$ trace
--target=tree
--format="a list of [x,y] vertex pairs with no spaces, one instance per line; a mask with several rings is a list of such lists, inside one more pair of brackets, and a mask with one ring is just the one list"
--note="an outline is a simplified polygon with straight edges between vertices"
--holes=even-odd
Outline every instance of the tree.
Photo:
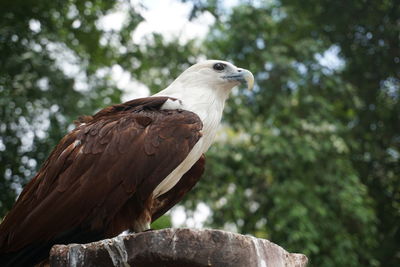
[[[131,44],[126,37],[142,19],[131,6],[126,9],[131,18],[117,35],[103,30],[98,26],[99,19],[111,11],[117,4],[112,1],[72,1],[2,1],[0,11],[2,19],[0,23],[0,49],[1,59],[0,70],[2,74],[0,78],[0,162],[0,218],[10,208],[21,188],[33,175],[55,145],[78,116],[93,112],[106,104],[120,101],[120,90],[109,80],[109,72],[106,68],[115,63],[123,54],[120,49]],[[105,69],[106,73],[102,79],[96,72]]]
[[[259,2],[255,4],[241,4],[228,13],[211,0],[209,6],[215,9],[220,19],[211,31],[204,53],[211,58],[226,58],[255,72],[258,85],[253,93],[235,92],[227,106],[225,138],[212,148],[208,156],[209,169],[206,176],[195,190],[197,197],[186,200],[186,205],[193,209],[197,199],[203,199],[212,207],[213,215],[209,222],[214,227],[232,227],[240,232],[269,237],[289,250],[304,252],[316,266],[398,266],[399,205],[399,141],[399,62],[397,52],[399,31],[396,27],[399,13],[394,1],[370,4],[355,0],[343,7],[342,3],[323,1],[303,1]],[[202,10],[208,5],[196,2]],[[329,57],[337,58],[331,63]]]
[[349,142],[351,161],[363,183],[368,187],[368,192],[374,200],[374,209],[378,219],[378,243],[382,244],[380,249],[375,253],[380,262],[386,266],[396,266],[400,264],[399,252],[400,228],[400,168],[399,160],[400,156],[400,105],[399,101],[400,83],[400,61],[399,52],[400,42],[399,38],[400,30],[398,26],[400,13],[400,7],[396,1],[373,2],[354,1],[346,5],[347,12],[341,12],[343,3],[324,1],[282,1],[283,3],[296,10],[299,17],[313,22],[311,29],[317,38],[327,39],[330,43],[340,45],[341,55],[346,59],[346,67],[339,77],[353,86],[358,101],[346,109],[354,113],[343,121],[349,124],[352,142]]

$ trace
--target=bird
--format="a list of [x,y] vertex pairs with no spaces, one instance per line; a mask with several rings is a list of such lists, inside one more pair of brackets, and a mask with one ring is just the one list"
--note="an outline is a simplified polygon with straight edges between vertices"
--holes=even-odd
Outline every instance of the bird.
[[205,168],[205,153],[211,145],[216,135],[222,116],[225,103],[233,87],[243,85],[250,89],[254,86],[254,76],[250,71],[221,60],[206,60],[191,66],[182,73],[165,89],[149,97],[139,98],[107,107],[91,116],[83,116],[79,118],[74,129],[63,137],[35,176],[25,187],[15,203],[0,225],[0,266],[32,266],[49,257],[49,252],[53,244],[86,243],[116,236],[124,231],[142,232],[150,229],[150,224],[179,202],[188,191],[200,180]]

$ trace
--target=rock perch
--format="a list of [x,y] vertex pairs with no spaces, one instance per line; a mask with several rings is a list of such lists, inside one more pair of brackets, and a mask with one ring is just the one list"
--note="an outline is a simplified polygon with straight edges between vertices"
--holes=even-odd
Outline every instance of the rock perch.
[[54,245],[50,253],[50,265],[54,267],[69,266],[73,267],[88,266],[126,266],[145,267],[149,266],[182,267],[224,266],[237,267],[302,267],[307,265],[308,260],[305,255],[288,252],[281,247],[267,240],[218,230],[206,229],[202,230],[192,229],[165,229],[128,235],[86,244]]

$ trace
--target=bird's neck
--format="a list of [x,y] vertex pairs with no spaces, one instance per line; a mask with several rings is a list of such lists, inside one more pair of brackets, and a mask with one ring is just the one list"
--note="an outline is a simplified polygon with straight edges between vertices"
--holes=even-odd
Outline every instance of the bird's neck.
[[214,139],[217,130],[222,116],[225,102],[228,97],[230,90],[221,90],[221,88],[217,88],[196,86],[189,86],[183,87],[183,85],[174,82],[170,86],[156,94],[156,96],[166,96],[178,99],[180,102],[176,101],[176,103],[168,103],[162,108],[169,109],[184,109],[195,113],[199,116],[203,123],[203,136],[208,136],[212,139]]

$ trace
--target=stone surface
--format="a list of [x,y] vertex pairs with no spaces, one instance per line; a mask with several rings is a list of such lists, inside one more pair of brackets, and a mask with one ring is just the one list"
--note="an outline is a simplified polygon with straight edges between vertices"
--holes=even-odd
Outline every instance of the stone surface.
[[306,266],[308,261],[306,256],[301,254],[289,253],[279,246],[267,240],[218,230],[174,229],[164,229],[123,236],[86,244],[54,245],[50,253],[50,265],[55,267],[62,266],[78,267],[83,266],[133,266],[138,267],[153,266],[174,267],[178,266],[197,267],[220,266],[243,267],[299,267]]

